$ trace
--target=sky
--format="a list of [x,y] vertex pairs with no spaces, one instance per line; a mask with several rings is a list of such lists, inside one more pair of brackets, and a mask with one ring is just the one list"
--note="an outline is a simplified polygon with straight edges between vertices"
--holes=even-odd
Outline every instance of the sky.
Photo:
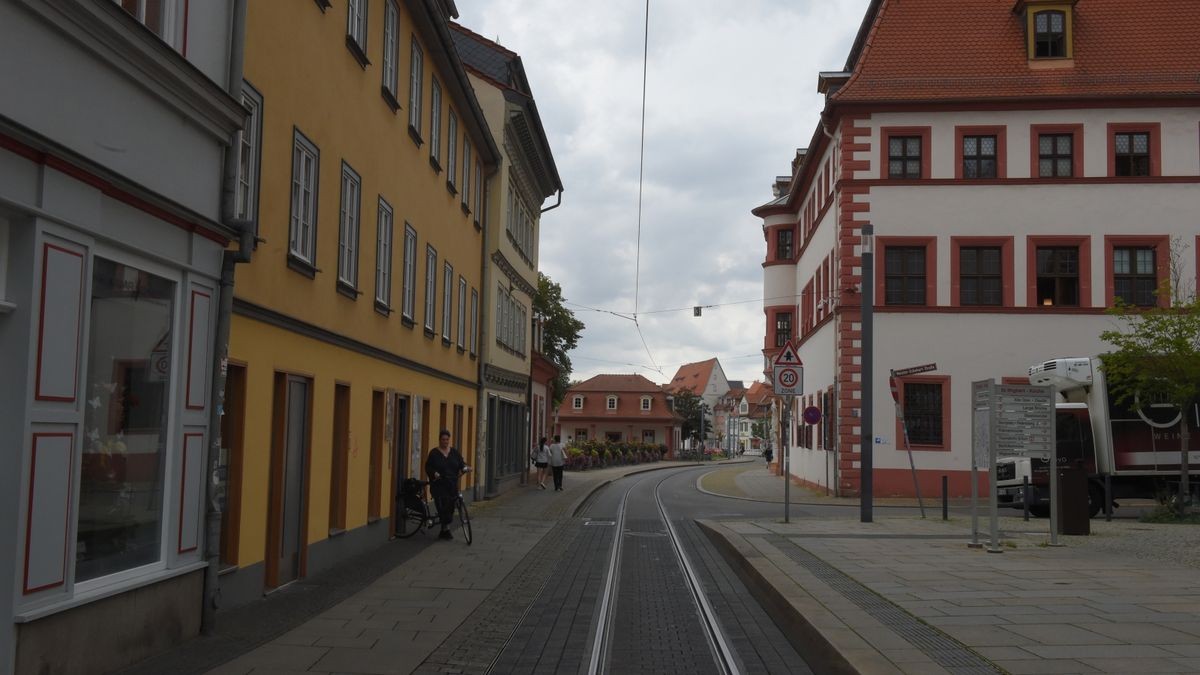
[[[542,215],[538,268],[561,286],[567,305],[586,326],[572,357],[574,381],[605,373],[638,373],[657,383],[668,383],[680,365],[718,357],[728,380],[761,380],[764,331],[762,280],[766,248],[761,223],[749,210],[771,200],[774,176],[787,174],[796,149],[807,145],[818,122],[823,97],[816,92],[818,71],[841,71],[869,0],[650,0],[640,246],[638,208],[646,0],[456,0],[461,24],[521,55],[564,188],[561,206]],[[694,318],[692,307],[716,305]]]

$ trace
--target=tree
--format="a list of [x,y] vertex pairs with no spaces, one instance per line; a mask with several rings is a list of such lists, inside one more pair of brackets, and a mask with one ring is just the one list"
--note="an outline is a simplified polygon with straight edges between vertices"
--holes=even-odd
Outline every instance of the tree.
[[706,418],[708,407],[700,396],[688,389],[680,389],[673,392],[673,408],[676,414],[682,418],[681,425],[681,434],[683,438],[704,437],[711,428],[711,424]]
[[553,407],[559,406],[569,385],[572,365],[568,352],[576,347],[581,333],[585,327],[584,323],[575,318],[573,312],[565,307],[560,284],[553,282],[548,276],[538,272],[538,291],[533,300],[534,314],[543,320],[543,339],[539,349],[545,357],[557,367],[558,375],[554,383]]
[[764,419],[752,421],[752,437],[764,441],[759,445],[765,445],[766,441],[768,441],[770,437],[769,421]]
[[1189,410],[1200,401],[1200,306],[1194,289],[1185,290],[1181,262],[1184,246],[1177,240],[1173,240],[1170,249],[1169,276],[1158,289],[1157,297],[1169,299],[1166,305],[1147,308],[1129,306],[1119,301],[1109,312],[1118,320],[1118,328],[1102,332],[1101,339],[1113,345],[1114,351],[1102,356],[1102,366],[1109,383],[1110,394],[1120,403],[1137,408],[1151,401],[1168,404],[1181,412],[1179,420],[1181,454],[1179,496],[1176,507],[1181,516],[1185,513],[1189,487],[1188,451],[1189,447]]

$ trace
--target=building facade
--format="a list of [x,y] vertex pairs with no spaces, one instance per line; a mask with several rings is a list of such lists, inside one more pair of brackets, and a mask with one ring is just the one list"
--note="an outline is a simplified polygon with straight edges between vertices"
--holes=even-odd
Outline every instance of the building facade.
[[705,419],[709,425],[708,432],[703,440],[706,446],[715,445],[717,429],[713,414],[719,401],[731,388],[718,359],[714,358],[704,361],[686,364],[680,366],[667,388],[673,392],[685,389],[701,398],[705,406]]
[[679,420],[671,406],[670,395],[666,388],[656,384],[640,375],[606,375],[596,376],[568,388],[561,405],[556,411],[555,434],[560,435],[565,443],[575,443],[590,440],[631,441],[666,445],[670,454],[679,446]]
[[[791,472],[801,481],[851,495],[860,489],[863,251],[873,253],[874,373],[872,380],[874,488],[877,496],[914,494],[907,453],[911,449],[923,493],[934,493],[944,473],[954,495],[968,494],[972,428],[970,390],[972,380],[1021,380],[1031,365],[1057,357],[1094,355],[1107,349],[1098,335],[1112,324],[1105,312],[1118,298],[1133,306],[1160,303],[1153,290],[1176,269],[1190,286],[1197,278],[1196,212],[1200,209],[1200,53],[1191,32],[1200,20],[1200,5],[1182,0],[1157,3],[957,0],[917,3],[874,0],[869,8],[844,69],[818,77],[826,106],[808,147],[796,154],[789,175],[776,180],[776,199],[758,208],[766,241],[764,298],[795,297],[793,302],[767,301],[764,355],[768,360],[793,339],[805,366],[806,394],[791,401],[793,421],[807,405],[822,408],[822,424],[791,429]],[[889,370],[933,363],[937,369],[896,382],[909,438],[889,396]]]
[[257,223],[258,242],[252,262],[238,269],[224,417],[228,484],[221,545],[223,603],[231,607],[380,545],[391,536],[397,482],[423,473],[424,457],[445,428],[470,465],[476,463],[474,425],[478,414],[479,316],[486,186],[499,155],[450,36],[449,20],[458,13],[448,0],[339,0],[334,2],[250,3],[247,17],[245,75],[252,118],[243,153],[244,208]]
[[482,285],[479,418],[478,433],[480,441],[479,468],[485,496],[496,495],[517,484],[526,471],[529,451],[537,439],[529,436],[533,415],[532,381],[533,345],[530,334],[534,322],[533,301],[538,285],[538,247],[542,202],[563,189],[520,55],[459,25],[450,24],[455,43],[500,152],[500,163],[483,205],[493,226],[484,229],[485,255]]
[[225,182],[227,150],[242,124],[238,47],[229,37],[241,17],[233,0],[201,3],[167,0],[148,12],[145,3],[17,1],[0,3],[0,176],[0,432],[2,489],[0,582],[0,672],[110,672],[198,633],[204,564],[205,463],[211,438],[213,363],[223,252],[240,233],[231,216],[232,193]]

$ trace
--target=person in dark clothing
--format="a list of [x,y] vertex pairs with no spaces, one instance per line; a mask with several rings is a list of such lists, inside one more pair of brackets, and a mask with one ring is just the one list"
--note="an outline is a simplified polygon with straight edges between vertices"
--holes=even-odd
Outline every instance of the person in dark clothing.
[[437,509],[441,524],[440,539],[453,539],[449,526],[452,521],[455,499],[459,493],[458,484],[460,476],[473,470],[465,462],[458,450],[450,445],[451,435],[448,430],[442,429],[439,435],[439,445],[430,450],[425,466],[426,473],[431,493]]

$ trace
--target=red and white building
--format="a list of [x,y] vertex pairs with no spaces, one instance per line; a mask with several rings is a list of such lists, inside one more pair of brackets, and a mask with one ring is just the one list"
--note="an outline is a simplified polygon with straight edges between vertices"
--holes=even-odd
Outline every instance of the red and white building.
[[556,411],[555,434],[560,435],[564,442],[579,442],[587,440],[632,441],[666,445],[671,454],[679,445],[679,420],[672,408],[667,389],[639,375],[602,374],[571,386],[566,392],[562,403]]
[[971,444],[970,387],[973,380],[1024,376],[1030,365],[1055,357],[1096,355],[1107,348],[1098,335],[1113,323],[1103,312],[1119,297],[1137,305],[1157,302],[1152,290],[1168,276],[1172,242],[1184,252],[1177,258],[1188,286],[1196,281],[1200,250],[1200,1],[1166,0],[1150,3],[1121,0],[872,0],[843,70],[819,74],[818,87],[827,101],[807,149],[797,152],[789,175],[775,179],[775,200],[757,208],[767,245],[764,273],[765,346],[767,362],[791,338],[805,365],[806,395],[792,400],[794,421],[805,406],[820,407],[825,423],[792,430],[791,469],[797,481],[854,495],[860,486],[861,327],[863,225],[874,226],[874,486],[878,496],[913,494],[913,482],[888,387],[888,370],[936,362],[937,371],[904,379],[899,388],[923,493],[933,493],[948,473],[953,494],[967,493]]

